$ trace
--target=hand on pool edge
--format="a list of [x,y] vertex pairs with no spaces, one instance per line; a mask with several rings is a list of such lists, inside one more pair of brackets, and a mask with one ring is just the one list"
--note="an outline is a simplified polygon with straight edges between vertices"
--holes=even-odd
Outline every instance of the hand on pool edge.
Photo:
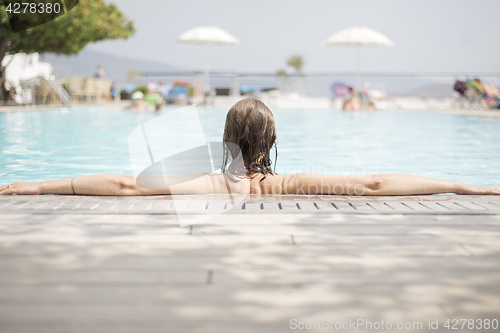
[[21,195],[37,195],[42,194],[41,187],[39,182],[19,182],[15,183],[0,186],[0,195],[18,194]]
[[500,188],[490,187],[490,188],[482,186],[477,185],[461,184],[460,185],[458,189],[457,188],[456,194],[481,195],[500,195]]

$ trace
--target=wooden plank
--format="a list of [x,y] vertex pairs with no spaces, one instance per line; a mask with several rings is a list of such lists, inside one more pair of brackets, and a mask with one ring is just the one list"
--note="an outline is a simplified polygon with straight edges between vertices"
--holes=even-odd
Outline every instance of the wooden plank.
[[[233,254],[229,258],[223,254],[210,255],[195,253],[183,253],[179,256],[170,255],[141,256],[137,254],[133,254],[105,259],[101,256],[96,256],[80,254],[71,256],[59,255],[51,256],[37,255],[20,257],[16,256],[2,256],[1,260],[3,271],[21,274],[37,271],[65,271],[86,269],[91,270],[103,269],[112,270],[124,270],[137,269],[157,270],[217,269],[226,265],[256,269],[267,269],[283,265],[293,254],[281,253],[266,253],[264,251]],[[318,264],[338,265],[385,266],[389,265],[389,260],[380,257],[381,251],[391,246],[396,250],[403,249],[407,254],[409,249],[429,244],[427,241],[406,238],[399,243],[383,244],[383,240],[367,240],[348,241],[337,247],[344,250],[351,249],[357,246],[362,258],[341,254],[334,256],[323,255],[319,257],[314,253],[294,251],[293,255],[296,261],[302,263],[316,259]],[[390,261],[403,269],[408,265],[413,267],[421,266],[420,270],[434,270],[436,265],[443,269],[452,270],[455,266],[459,269],[466,269],[473,268],[478,271],[485,269],[489,270],[493,269],[488,265],[494,259],[476,256],[474,263],[467,260],[470,256],[451,257],[444,259],[435,256],[427,257],[412,257],[410,265],[407,257],[390,255]],[[312,239],[303,235],[294,235],[297,246],[307,246],[324,243],[324,239]],[[290,246],[289,235],[284,235],[274,241],[284,245]],[[441,244],[437,249],[440,250],[446,246],[453,248],[453,244]],[[376,249],[373,253],[369,252],[370,248]],[[452,251],[460,251],[455,246]],[[433,246],[432,251],[436,250],[436,246]],[[225,260],[225,265],[220,262]],[[289,268],[294,267],[290,263]],[[443,265],[442,261],[446,261]]]
[[56,271],[40,271],[35,274],[21,274],[11,271],[3,271],[0,277],[0,283],[4,285],[22,285],[45,284],[95,284],[99,285],[126,284],[143,284],[182,283],[186,284],[193,283],[206,283],[207,275],[207,270],[200,269],[180,270],[143,270],[139,271],[135,269],[127,270],[111,270],[104,268],[98,269],[85,269],[65,271],[60,270]]
[[[360,215],[334,214],[297,214],[280,212],[281,218],[273,214],[264,215],[257,219],[251,214],[222,214],[217,216],[217,223],[238,228],[244,225],[269,225],[272,220],[272,226],[283,227],[288,226],[316,226],[320,225],[331,226],[348,223],[357,223],[367,225],[378,225],[383,224],[433,226],[437,224],[451,226],[467,226],[474,225],[483,227],[490,226],[488,230],[493,230],[492,227],[500,224],[500,215],[435,215],[431,214],[409,215],[394,214],[385,216],[368,214]],[[172,215],[150,214],[81,214],[76,212],[72,214],[33,214],[27,213],[3,214],[0,220],[0,224],[9,224],[19,226],[49,226],[53,224],[62,225],[85,226],[90,227],[96,225],[126,225],[138,227],[163,226],[175,229],[180,227],[176,216]],[[201,224],[209,226],[213,222],[207,221]],[[426,207],[426,212],[430,212]]]
[[[390,257],[413,256],[447,256],[451,255],[464,256],[470,256],[469,252],[465,251],[459,244],[442,242],[437,242],[433,244],[378,244],[367,241],[363,242],[358,241],[350,244],[342,243],[307,243],[302,236],[294,234],[296,241],[300,246],[290,246],[290,233],[282,235],[281,239],[271,243],[256,239],[242,241],[238,244],[233,241],[221,241],[222,245],[218,246],[206,240],[193,237],[178,243],[163,245],[161,237],[157,237],[155,241],[146,246],[141,247],[138,242],[120,242],[120,247],[129,255],[137,255],[146,251],[154,253],[169,252],[175,252],[179,258],[195,256],[218,257],[222,255],[239,256],[262,255],[285,255],[292,257],[303,251],[318,255],[321,254],[326,255],[330,253],[356,255],[378,254]],[[63,244],[30,243],[19,246],[1,250],[2,256],[26,256],[44,254],[42,255],[61,256],[70,251],[86,252],[91,249],[74,249]],[[111,241],[103,244],[93,246],[94,256],[105,258],[115,252],[116,246]],[[483,247],[483,253],[493,256],[500,254],[500,247],[493,245]],[[363,228],[358,227],[358,234],[368,234]],[[468,247],[472,248],[473,244],[468,243]],[[353,234],[352,229],[348,234]],[[148,242],[145,238],[142,242]],[[8,242],[5,246],[11,246]],[[393,236],[399,234],[395,232]]]
[[[216,218],[221,219],[220,224],[198,225],[196,230],[210,236],[225,235],[262,235],[300,233],[318,234],[357,235],[363,234],[382,235],[397,235],[432,231],[439,230],[445,235],[463,234],[469,236],[488,234],[493,235],[500,235],[500,224],[487,224],[476,226],[472,222],[454,225],[452,220],[438,228],[431,228],[429,223],[420,225],[417,218],[414,223],[400,223],[400,218],[388,222],[383,219],[375,220],[371,223],[361,223],[362,220],[347,219],[328,222],[333,217],[325,216],[325,224],[316,224],[306,221],[299,225],[292,224],[271,225],[252,223],[252,221],[237,221],[232,225],[228,225],[223,215]],[[177,225],[157,224],[147,227],[143,224],[122,224],[118,218],[114,224],[99,225],[101,224],[80,226],[76,225],[60,225],[54,224],[42,225],[38,224],[36,228],[30,225],[18,226],[11,224],[2,228],[0,235],[0,241],[4,244],[15,244],[23,242],[28,242],[54,244],[87,244],[93,236],[100,236],[91,240],[96,244],[118,243],[129,244],[135,241],[151,243],[168,241],[172,244],[177,244],[182,242],[184,238],[177,236],[185,234],[185,230]],[[16,233],[14,237],[9,229]]]
[[[290,262],[276,262],[272,265],[257,268],[253,266],[239,265],[222,265],[218,268],[208,270],[195,268],[187,269],[116,269],[112,270],[104,268],[94,269],[56,270],[41,270],[34,274],[27,274],[23,272],[7,270],[2,272],[0,283],[6,288],[13,286],[36,286],[75,285],[116,286],[160,286],[183,285],[187,287],[191,284],[250,283],[287,284],[298,283],[325,283],[363,281],[368,282],[372,281],[385,282],[415,283],[431,281],[435,283],[453,278],[458,274],[464,279],[475,279],[480,274],[483,281],[488,281],[493,285],[500,282],[499,274],[500,270],[484,268],[477,271],[456,267],[452,270],[445,270],[438,266],[434,266],[434,270],[421,270],[419,266],[399,264],[399,269],[394,267],[389,258],[382,257],[376,261],[371,257],[372,265],[362,261],[355,264],[329,262],[320,258],[317,264],[290,264]],[[209,272],[212,272],[210,282],[208,281]],[[496,290],[500,292],[498,286]]]
[[[300,285],[278,281],[271,281],[259,283],[253,283],[229,284],[225,285],[217,284],[210,285],[205,283],[184,285],[151,284],[119,285],[78,285],[74,284],[62,285],[12,285],[7,288],[0,289],[0,302],[6,304],[19,304],[30,303],[34,304],[47,303],[51,304],[64,303],[89,303],[103,301],[110,303],[118,303],[137,299],[146,301],[167,300],[172,302],[188,304],[192,301],[204,301],[217,303],[228,301],[238,301],[232,297],[235,293],[242,294],[256,293],[263,298],[267,296],[268,301],[274,298],[289,299],[294,292],[303,296],[313,293],[323,293],[327,295],[334,295],[339,290],[343,290],[353,295],[378,295],[380,290],[388,291],[392,290],[396,292],[405,286],[427,296],[419,299],[439,297],[444,294],[453,293],[461,289],[474,292],[475,297],[480,298],[485,294],[493,294],[498,295],[500,288],[493,280],[486,283],[490,291],[477,292],[472,284],[465,283],[456,285],[445,284],[440,285],[429,280],[421,286],[428,285],[429,289],[422,288],[417,284],[412,288],[410,281],[371,281],[372,285],[368,285],[355,281],[346,281],[324,282],[320,286],[305,282]],[[411,291],[399,295],[398,301],[411,301],[416,296]],[[449,278],[461,271],[455,269],[450,271]],[[449,268],[443,268],[440,280],[448,275],[442,273]],[[435,287],[439,288],[440,292],[436,293]],[[389,291],[387,298],[392,298]],[[295,304],[300,305],[297,299]],[[425,269],[425,273],[431,270]]]
[[[237,316],[238,322],[252,325],[250,319],[244,321],[245,315],[239,314],[233,302],[218,303],[214,302],[207,303],[193,302],[193,304],[185,303],[169,304],[169,302],[149,303],[136,302],[131,304],[74,304],[70,306],[63,304],[56,304],[43,306],[26,304],[18,305],[0,304],[0,322],[29,322],[34,323],[38,322],[53,321],[68,323],[68,317],[75,323],[79,323],[91,321],[114,323],[125,321],[129,322],[139,321],[146,325],[145,321],[156,321],[174,323],[182,319],[188,321],[198,320],[221,321],[225,319],[231,321],[231,316]],[[285,309],[275,309],[274,312],[284,317],[286,312],[295,308],[289,306]],[[261,304],[261,307],[272,309],[271,305]],[[253,311],[258,310],[258,305],[252,306]],[[196,326],[206,326],[206,324],[197,323]],[[240,304],[243,307],[239,310],[244,310],[244,304]]]
[[[169,312],[163,319],[153,320],[136,318],[129,316],[120,320],[102,320],[90,318],[87,320],[78,320],[68,319],[63,321],[51,320],[48,319],[41,322],[8,322],[2,325],[3,333],[25,333],[29,332],[46,333],[69,333],[135,333],[139,332],[156,333],[230,333],[234,332],[243,333],[288,333],[290,329],[282,323],[288,323],[289,319],[283,318],[279,320],[272,321],[268,320],[258,321],[237,317],[233,320],[229,319],[212,319],[204,317],[202,325],[195,317],[187,318],[176,316]],[[133,313],[132,308],[129,312]]]
[[[232,320],[226,308],[220,309],[221,313],[226,313],[227,317],[222,318],[198,317],[194,315],[175,315],[176,310],[169,307],[163,318],[152,319],[142,316],[133,316],[135,311],[133,306],[129,306],[128,314],[120,319],[113,318],[104,320],[100,315],[96,319],[92,316],[82,319],[69,317],[64,320],[55,320],[50,317],[40,320],[20,321],[7,321],[2,323],[2,333],[25,333],[29,332],[46,333],[130,333],[144,332],[151,333],[230,333],[234,332],[243,333],[284,333],[290,330],[284,323],[288,323],[290,319],[284,317],[274,321],[268,320],[257,321],[254,319],[235,314]],[[198,313],[204,309],[197,307],[192,313]],[[181,307],[186,313],[186,307]],[[75,311],[80,310],[76,307]]]

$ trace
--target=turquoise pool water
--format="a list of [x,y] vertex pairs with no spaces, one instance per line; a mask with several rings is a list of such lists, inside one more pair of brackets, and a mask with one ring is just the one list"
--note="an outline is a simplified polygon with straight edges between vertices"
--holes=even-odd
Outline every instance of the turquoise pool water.
[[[364,174],[401,172],[490,186],[500,186],[500,119],[462,116],[427,112],[407,111],[380,111],[373,113],[349,113],[333,110],[274,110],[278,135],[278,161],[276,170],[279,174],[302,172],[313,172],[331,174]],[[6,113],[0,114],[0,184],[21,181],[35,181],[100,173],[132,174],[128,153],[128,136],[134,128],[156,116],[152,114],[138,114],[113,108],[91,107]],[[197,108],[208,141],[217,141],[221,139],[227,110]],[[165,144],[174,144],[178,133],[166,133]]]

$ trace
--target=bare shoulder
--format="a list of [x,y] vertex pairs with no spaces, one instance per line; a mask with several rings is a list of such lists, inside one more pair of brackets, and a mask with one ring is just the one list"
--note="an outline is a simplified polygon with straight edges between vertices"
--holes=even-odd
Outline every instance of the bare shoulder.
[[283,182],[286,176],[276,175],[268,175],[263,180],[263,176],[258,176],[250,180],[250,193],[255,194],[283,194]]
[[223,174],[209,174],[208,177],[210,177],[212,185],[212,193],[228,193],[229,190],[232,193],[250,193],[251,189],[250,188],[250,180],[246,179],[247,178],[236,180],[232,180]]

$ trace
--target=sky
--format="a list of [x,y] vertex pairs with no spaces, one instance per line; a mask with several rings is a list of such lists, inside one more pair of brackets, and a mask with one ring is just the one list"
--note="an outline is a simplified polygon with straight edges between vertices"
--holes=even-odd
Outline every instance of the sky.
[[[127,40],[104,41],[90,45],[89,49],[103,53],[136,59],[157,61],[188,70],[203,70],[207,51],[211,71],[274,72],[279,69],[286,69],[286,59],[292,55],[301,55],[305,63],[303,71],[307,73],[318,72],[351,72],[355,70],[355,49],[348,47],[320,47],[321,43],[332,34],[342,29],[357,25],[372,28],[386,35],[395,43],[395,47],[387,48],[368,47],[360,49],[360,72],[393,72],[500,73],[500,44],[497,39],[500,28],[500,0],[341,0],[322,1],[318,0],[175,0],[105,0],[115,3],[126,16],[133,20],[136,28],[136,34]],[[203,46],[177,43],[178,36],[185,31],[196,26],[216,26],[229,32],[241,41],[238,46]]]

